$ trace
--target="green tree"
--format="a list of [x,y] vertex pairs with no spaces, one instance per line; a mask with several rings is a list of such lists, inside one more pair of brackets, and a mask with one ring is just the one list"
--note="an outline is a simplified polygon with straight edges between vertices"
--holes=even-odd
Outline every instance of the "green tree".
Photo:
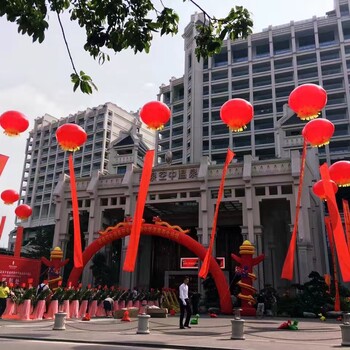
[[[7,20],[17,24],[19,33],[29,35],[33,41],[43,42],[45,38],[45,31],[49,29],[48,16],[53,12],[57,17],[71,62],[73,70],[71,77],[74,91],[79,87],[83,93],[92,94],[93,88],[97,89],[90,76],[81,71],[78,73],[71,55],[61,19],[62,13],[69,13],[71,21],[76,21],[80,27],[85,28],[86,40],[84,48],[89,54],[101,64],[111,59],[105,50],[111,50],[116,53],[129,48],[133,49],[135,53],[144,51],[148,54],[155,33],[162,35],[175,35],[178,31],[179,17],[172,8],[164,6],[162,0],[158,3],[154,0],[33,0],[1,0],[0,5],[0,16],[6,16]],[[242,37],[247,37],[252,31],[252,22],[249,11],[241,6],[236,6],[230,10],[229,14],[223,18],[216,18],[210,15],[193,0],[182,0],[192,3],[204,13],[204,22],[197,25],[196,47],[196,55],[198,59],[207,57],[219,53],[224,39],[228,37],[232,40]],[[158,9],[159,4],[163,7]]]

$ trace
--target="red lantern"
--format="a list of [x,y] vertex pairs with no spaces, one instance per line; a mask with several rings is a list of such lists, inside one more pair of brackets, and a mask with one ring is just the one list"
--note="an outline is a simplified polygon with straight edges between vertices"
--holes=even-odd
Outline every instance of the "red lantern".
[[29,206],[25,204],[21,204],[23,205],[19,205],[15,210],[15,213],[19,219],[24,220],[28,219],[32,214],[32,208]]
[[[319,197],[321,200],[325,200],[326,198],[323,184],[323,180],[320,180],[314,184],[312,189],[315,195]],[[335,193],[337,193],[338,189],[338,187],[335,182],[331,180],[330,182],[331,182],[334,192]]]
[[1,194],[1,198],[4,202],[4,204],[8,205],[13,204],[13,203],[18,201],[20,196],[19,195],[17,191],[9,189],[10,190],[4,190]]
[[145,104],[140,111],[140,116],[143,122],[151,129],[155,130],[159,130],[163,129],[164,125],[170,120],[171,112],[167,105],[159,101],[152,101]]
[[56,134],[56,138],[58,143],[64,151],[74,151],[79,150],[80,146],[81,146],[85,143],[87,139],[87,135],[83,128],[78,125],[74,124],[64,124],[57,129]]
[[17,136],[22,132],[26,131],[29,125],[29,122],[27,118],[21,113],[20,112],[11,110],[4,113],[0,116],[0,126],[4,129],[4,133],[9,136]]
[[322,118],[320,119],[312,120],[307,123],[303,129],[302,134],[306,141],[310,143],[312,147],[320,147],[329,143],[332,136],[335,128],[333,123],[326,119]]
[[329,171],[330,177],[339,187],[346,187],[350,186],[350,161],[338,161],[333,164],[329,167]]
[[231,130],[235,132],[243,131],[248,123],[252,120],[253,116],[253,108],[251,104],[245,100],[240,98],[235,98],[228,101],[223,104],[220,110],[220,116],[222,120],[229,128]]
[[288,103],[290,108],[296,113],[301,120],[310,120],[318,117],[319,113],[325,106],[327,102],[327,94],[325,90],[321,87],[315,84],[303,84],[294,89],[291,93],[289,97]]

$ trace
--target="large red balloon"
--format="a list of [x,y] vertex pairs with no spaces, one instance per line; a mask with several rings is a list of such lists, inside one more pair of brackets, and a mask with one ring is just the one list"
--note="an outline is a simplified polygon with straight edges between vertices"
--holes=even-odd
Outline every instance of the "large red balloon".
[[15,213],[19,219],[24,220],[28,218],[32,215],[32,209],[29,205],[23,204],[21,205],[20,205],[15,209]]
[[83,128],[78,125],[69,123],[61,126],[57,129],[56,134],[56,138],[58,143],[64,151],[74,151],[79,150],[80,147],[85,143],[87,139],[87,135]]
[[0,126],[4,129],[4,133],[9,136],[16,136],[23,132],[27,130],[29,123],[28,119],[20,112],[12,110],[11,110],[4,113],[0,116]]
[[345,187],[350,186],[350,161],[338,161],[333,164],[329,167],[329,171],[330,177],[339,187]]
[[171,112],[167,105],[159,101],[152,101],[145,104],[140,111],[140,116],[142,121],[151,129],[157,130],[161,130],[164,126],[169,120],[171,115]]
[[220,116],[222,120],[232,131],[236,132],[243,131],[248,123],[252,120],[254,114],[252,105],[247,101],[243,99],[239,98],[235,98],[228,101],[223,104],[220,110]]
[[333,123],[326,119],[322,118],[320,119],[315,119],[308,122],[303,129],[302,134],[306,141],[310,143],[312,147],[320,147],[329,143],[332,136],[333,136],[335,127]]
[[324,108],[327,102],[327,94],[325,90],[321,87],[315,84],[303,84],[294,89],[291,93],[289,97],[288,103],[290,108],[296,113],[301,120],[308,120],[312,119],[317,118],[322,109]]
[[4,204],[8,204],[6,205],[12,204],[17,201],[18,201],[20,196],[19,195],[17,191],[10,189],[6,190],[4,190],[1,194],[1,198],[4,202]]
[[[320,180],[314,184],[312,189],[313,189],[314,194],[320,198],[321,200],[325,200],[326,198],[326,197],[323,184],[323,180]],[[335,182],[331,180],[330,182],[331,182],[334,192],[335,193],[337,193],[338,189],[338,187]]]

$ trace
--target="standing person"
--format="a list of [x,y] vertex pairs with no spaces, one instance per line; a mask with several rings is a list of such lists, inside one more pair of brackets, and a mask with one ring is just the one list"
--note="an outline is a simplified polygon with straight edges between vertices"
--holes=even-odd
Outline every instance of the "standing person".
[[[190,328],[189,324],[191,315],[191,310],[190,301],[188,295],[188,289],[189,277],[185,276],[184,281],[179,287],[180,310],[180,329],[184,329],[185,327]],[[186,319],[184,325],[183,322],[185,312],[186,309]]]
[[6,308],[6,301],[10,293],[9,287],[7,286],[7,282],[5,281],[3,281],[0,286],[0,319]]
[[104,300],[103,303],[104,309],[107,317],[110,316],[112,316],[112,312],[114,301],[110,296],[109,294]]

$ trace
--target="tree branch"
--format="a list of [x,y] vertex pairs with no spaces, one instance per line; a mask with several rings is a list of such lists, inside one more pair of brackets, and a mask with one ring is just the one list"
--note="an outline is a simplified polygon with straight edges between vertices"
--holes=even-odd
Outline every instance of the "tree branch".
[[206,16],[211,20],[213,20],[213,18],[199,5],[193,0],[188,0],[193,4],[197,7],[197,8],[201,10],[205,16]]

